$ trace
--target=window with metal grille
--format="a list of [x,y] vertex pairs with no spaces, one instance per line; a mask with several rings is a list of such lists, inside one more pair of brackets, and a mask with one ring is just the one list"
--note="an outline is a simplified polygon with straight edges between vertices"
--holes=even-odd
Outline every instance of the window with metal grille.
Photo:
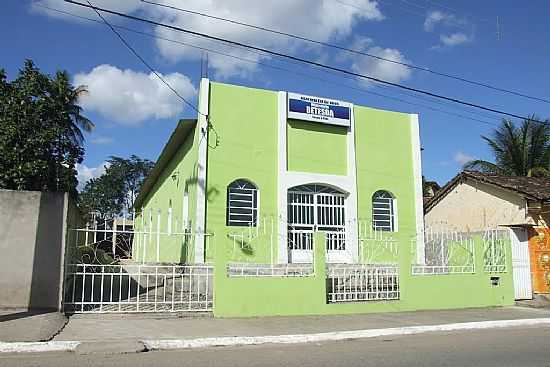
[[226,222],[227,226],[257,226],[258,202],[258,191],[255,185],[248,181],[243,179],[239,179],[229,184],[227,188],[227,201]]
[[373,230],[378,231],[387,231],[392,232],[396,231],[396,201],[392,194],[387,191],[379,190],[372,195],[372,210]]

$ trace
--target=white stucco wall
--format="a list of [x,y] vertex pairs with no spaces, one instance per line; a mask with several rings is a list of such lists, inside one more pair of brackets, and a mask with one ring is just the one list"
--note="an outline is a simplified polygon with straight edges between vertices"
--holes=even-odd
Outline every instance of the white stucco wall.
[[522,196],[487,184],[469,181],[459,184],[451,191],[425,215],[425,222],[427,227],[458,230],[463,231],[477,231],[504,225],[527,223],[534,223],[532,219],[527,215],[526,202]]

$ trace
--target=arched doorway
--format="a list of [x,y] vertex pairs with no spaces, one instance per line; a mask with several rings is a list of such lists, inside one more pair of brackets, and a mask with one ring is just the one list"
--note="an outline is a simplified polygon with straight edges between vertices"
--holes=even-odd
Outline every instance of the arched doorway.
[[346,219],[345,214],[346,194],[330,186],[319,184],[308,184],[289,188],[287,195],[287,241],[289,252],[289,261],[295,263],[312,262],[313,256],[313,235],[315,231],[323,231],[327,232],[326,247],[329,262],[341,262],[346,260]]

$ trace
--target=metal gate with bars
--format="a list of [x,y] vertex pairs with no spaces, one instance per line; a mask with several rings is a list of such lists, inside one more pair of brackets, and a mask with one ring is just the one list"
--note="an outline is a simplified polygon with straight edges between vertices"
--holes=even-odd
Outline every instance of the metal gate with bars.
[[70,313],[154,312],[210,311],[212,307],[212,289],[213,267],[206,265],[151,265],[133,264],[123,265],[69,264],[67,268],[65,288],[64,311]]
[[[143,256],[139,256],[137,246],[148,243],[159,251],[165,237],[172,240],[179,235],[181,242],[189,243],[191,237],[206,238],[205,234],[198,236],[190,232],[178,232],[171,224],[178,226],[168,213],[166,223],[162,223],[160,211],[156,222],[152,220],[144,227],[135,222],[136,215],[132,215],[130,219],[104,219],[100,221],[95,217],[83,228],[70,229],[72,241],[69,247],[65,269],[63,304],[63,311],[69,313],[183,312],[211,311],[213,302],[213,265],[203,264],[146,263]],[[158,239],[153,243],[147,239]]]
[[312,262],[313,235],[316,230],[327,232],[326,249],[330,257],[336,252],[344,252],[346,248],[346,235],[345,202],[346,195],[328,186],[311,184],[295,187],[288,190],[288,220],[287,231],[288,245],[292,262]]

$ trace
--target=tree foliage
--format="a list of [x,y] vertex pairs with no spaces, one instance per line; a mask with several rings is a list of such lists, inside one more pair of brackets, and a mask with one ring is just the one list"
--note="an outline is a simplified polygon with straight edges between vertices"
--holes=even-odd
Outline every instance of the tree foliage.
[[105,173],[99,177],[89,180],[80,194],[79,202],[82,213],[88,213],[97,212],[106,217],[112,217],[120,215],[121,213],[130,211],[144,181],[154,166],[154,162],[132,155],[127,159],[115,156],[111,156],[107,161]]
[[550,176],[550,121],[547,119],[545,124],[535,122],[532,120],[540,120],[534,114],[528,119],[523,120],[519,127],[515,126],[511,120],[503,120],[502,125],[493,131],[492,137],[481,136],[489,146],[495,157],[495,163],[482,160],[474,160],[465,164],[464,169],[476,170],[487,173],[497,174],[511,176]]
[[441,188],[441,186],[435,181],[430,181],[426,180],[425,176],[422,176],[423,197],[431,197],[435,195]]
[[87,91],[84,86],[76,87],[71,85],[69,75],[64,71],[58,71],[54,77],[41,73],[31,60],[27,60],[15,80],[8,81],[4,70],[0,70],[0,188],[17,190],[64,191],[76,193],[77,180],[76,163],[82,162],[84,151],[82,130],[91,131],[94,126],[92,122],[82,115],[82,110],[78,103],[78,98]]

